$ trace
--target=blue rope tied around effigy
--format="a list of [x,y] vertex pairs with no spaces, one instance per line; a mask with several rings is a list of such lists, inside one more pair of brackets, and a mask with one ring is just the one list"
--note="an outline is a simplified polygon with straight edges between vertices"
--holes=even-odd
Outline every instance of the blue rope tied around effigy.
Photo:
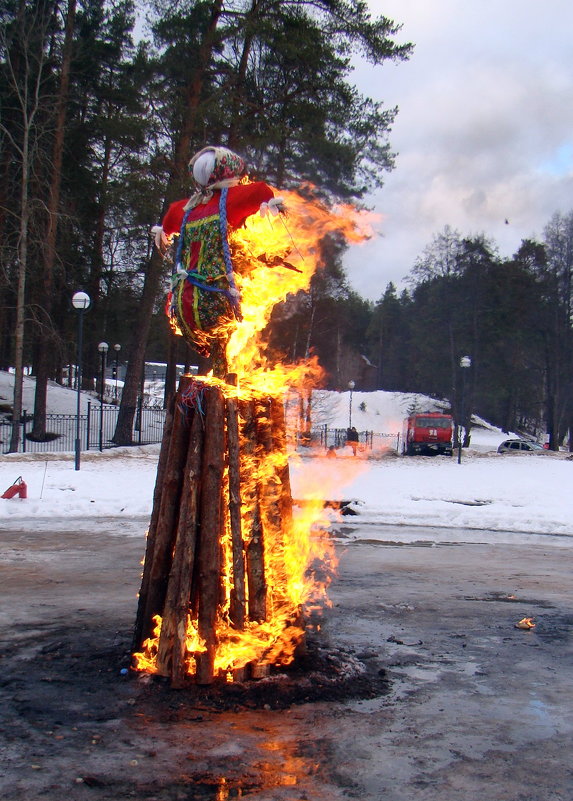
[[186,224],[192,209],[190,209],[184,214],[180,230],[179,238],[174,261],[174,265],[173,276],[177,275],[177,273],[183,271],[182,260],[182,254],[184,238],[184,233]]
[[213,286],[205,283],[201,281],[196,278],[194,273],[187,273],[186,280],[193,285],[203,290],[217,293],[224,294],[232,305],[234,305],[234,300],[232,295],[229,290]]
[[[229,285],[229,290],[208,284],[201,280],[197,274],[192,271],[187,271],[183,268],[182,259],[185,226],[192,209],[188,210],[185,214],[181,225],[179,239],[174,261],[174,268],[171,280],[171,287],[173,291],[181,279],[185,278],[190,283],[203,291],[219,293],[225,295],[232,307],[236,317],[240,319],[240,313],[239,292],[236,285],[234,274],[231,254],[227,234],[228,230],[227,211],[227,204],[228,186],[221,190],[219,206],[220,229],[222,240],[222,246],[227,280]],[[173,293],[171,309],[175,309],[175,294]]]
[[182,256],[185,228],[191,209],[184,214],[182,222],[176,251],[173,265],[173,269],[171,279],[171,289],[172,293],[169,312],[172,317],[175,315],[176,301],[175,289],[179,283],[187,274],[182,265]]
[[221,230],[223,253],[227,278],[230,289],[228,296],[231,304],[238,319],[241,319],[240,310],[240,295],[235,281],[232,260],[228,238],[227,203],[228,187],[224,187],[221,191],[219,206],[220,230]]

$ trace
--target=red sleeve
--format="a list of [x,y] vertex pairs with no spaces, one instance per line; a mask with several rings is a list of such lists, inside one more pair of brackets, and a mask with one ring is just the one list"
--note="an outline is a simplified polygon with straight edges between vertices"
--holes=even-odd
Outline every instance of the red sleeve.
[[273,190],[266,184],[262,182],[256,182],[249,184],[234,186],[229,189],[227,200],[227,219],[231,227],[240,227],[248,217],[258,211],[262,202],[266,202],[275,196]]
[[175,233],[179,234],[184,214],[184,207],[187,202],[187,198],[175,202],[170,205],[163,219],[162,225],[164,233],[168,236]]

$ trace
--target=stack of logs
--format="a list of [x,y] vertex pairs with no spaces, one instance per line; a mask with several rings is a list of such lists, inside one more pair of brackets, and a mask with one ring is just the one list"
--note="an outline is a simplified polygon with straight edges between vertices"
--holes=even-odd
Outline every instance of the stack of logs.
[[[163,618],[154,656],[156,673],[169,677],[173,687],[185,686],[194,670],[194,682],[208,685],[220,677],[214,663],[219,644],[218,625],[224,604],[227,626],[240,633],[252,623],[267,620],[269,600],[268,580],[265,571],[265,541],[271,527],[275,536],[289,529],[293,513],[287,460],[284,406],[278,398],[257,395],[248,400],[240,400],[233,386],[204,382],[198,377],[183,376],[167,415],[160,454],[134,636],[134,652],[141,651],[154,629],[154,617]],[[278,452],[285,457],[276,461],[271,481],[251,481],[255,464],[259,464]],[[189,617],[194,622],[204,649],[189,654],[186,636]],[[234,681],[264,674],[263,660],[234,671]],[[299,619],[290,621],[302,641],[304,630]],[[223,559],[223,541],[227,541],[228,558]]]

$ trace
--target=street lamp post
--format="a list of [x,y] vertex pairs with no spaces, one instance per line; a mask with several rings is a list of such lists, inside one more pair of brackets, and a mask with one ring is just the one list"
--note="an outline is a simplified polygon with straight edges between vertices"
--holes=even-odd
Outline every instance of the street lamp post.
[[77,364],[76,367],[77,391],[76,420],[75,459],[75,470],[80,470],[80,453],[81,449],[80,434],[81,391],[81,384],[83,333],[83,314],[90,307],[91,300],[88,294],[82,291],[78,291],[72,297],[72,305],[78,312]]
[[119,353],[121,349],[121,344],[114,344],[113,348],[115,352],[115,366],[114,364],[115,375],[114,400],[117,404],[118,390],[118,365]]
[[348,387],[350,391],[349,402],[349,430],[352,426],[352,397],[353,391],[355,387],[355,383],[352,379],[348,383]]
[[462,446],[462,426],[464,419],[465,389],[465,379],[466,371],[471,365],[471,358],[468,356],[464,356],[460,358],[461,376],[461,389],[460,412],[458,424],[458,464],[461,464]]
[[98,350],[101,357],[101,384],[100,407],[99,445],[100,453],[103,449],[103,410],[104,398],[105,378],[106,356],[109,349],[109,346],[107,342],[100,342],[98,345]]

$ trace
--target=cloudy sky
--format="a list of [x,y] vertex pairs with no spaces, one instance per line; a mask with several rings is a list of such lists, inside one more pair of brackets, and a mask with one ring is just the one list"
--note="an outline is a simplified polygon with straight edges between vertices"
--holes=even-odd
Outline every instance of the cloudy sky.
[[401,287],[417,256],[447,224],[464,235],[485,234],[496,242],[501,256],[511,256],[525,237],[540,236],[553,213],[573,211],[573,62],[572,58],[573,4],[567,0],[369,0],[373,15],[383,14],[404,26],[396,41],[414,43],[415,49],[409,61],[376,68],[361,64],[353,75],[361,92],[400,109],[389,140],[397,156],[395,170],[387,175],[385,186],[367,201],[382,216],[379,235],[365,246],[352,249],[345,261],[351,284],[362,296],[377,300],[390,280]]

